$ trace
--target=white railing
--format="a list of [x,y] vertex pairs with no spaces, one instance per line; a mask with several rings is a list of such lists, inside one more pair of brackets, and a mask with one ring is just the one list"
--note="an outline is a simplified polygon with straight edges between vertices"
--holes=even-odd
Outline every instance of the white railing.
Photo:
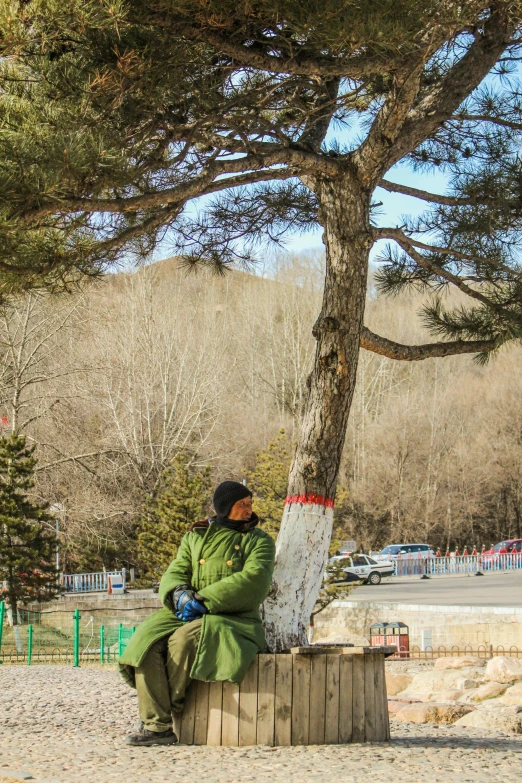
[[404,555],[394,561],[394,571],[393,576],[424,575],[434,575],[458,573],[469,573],[513,570],[522,568],[522,553],[508,553],[504,554],[475,555],[421,558],[416,555]]
[[75,574],[62,574],[60,578],[60,582],[64,588],[64,591],[68,593],[91,592],[104,592],[108,590],[108,577],[117,577],[121,579],[125,589],[126,581],[126,569],[124,568],[120,571],[110,571]]

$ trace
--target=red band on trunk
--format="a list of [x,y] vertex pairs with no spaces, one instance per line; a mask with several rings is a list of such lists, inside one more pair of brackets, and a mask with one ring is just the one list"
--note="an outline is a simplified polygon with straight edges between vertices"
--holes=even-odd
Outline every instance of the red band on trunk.
[[287,496],[285,501],[285,505],[296,503],[315,505],[320,505],[329,508],[334,508],[334,500],[321,495],[316,495],[312,493],[306,494]]

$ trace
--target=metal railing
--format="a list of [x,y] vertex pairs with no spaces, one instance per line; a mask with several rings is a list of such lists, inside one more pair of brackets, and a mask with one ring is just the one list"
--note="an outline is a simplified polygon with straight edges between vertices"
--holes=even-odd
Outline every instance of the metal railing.
[[495,647],[492,645],[478,645],[477,647],[467,646],[461,647],[457,646],[447,647],[442,645],[437,647],[433,647],[429,646],[424,649],[418,646],[413,646],[409,649],[400,647],[394,655],[387,658],[388,661],[399,660],[432,660],[445,657],[456,657],[471,656],[483,659],[489,659],[501,656],[507,657],[522,658],[522,650],[514,645],[507,647],[500,645]]
[[19,623],[17,631],[8,623],[5,608],[5,602],[0,601],[0,663],[38,664],[70,664],[76,667],[83,665],[115,664],[135,631],[135,627],[126,626],[116,618],[101,624],[96,623],[94,616],[86,614],[82,615],[78,609],[73,612],[62,615],[59,620],[55,619],[52,626],[45,623],[45,616],[34,612],[19,611]]
[[393,576],[432,575],[485,572],[514,570],[522,568],[522,553],[506,553],[508,554],[452,556],[422,558],[406,555],[394,560],[394,569]]
[[95,592],[106,592],[108,588],[109,577],[114,578],[121,578],[124,590],[126,586],[126,569],[124,568],[120,571],[109,571],[75,574],[61,574],[60,580],[65,592],[70,593]]

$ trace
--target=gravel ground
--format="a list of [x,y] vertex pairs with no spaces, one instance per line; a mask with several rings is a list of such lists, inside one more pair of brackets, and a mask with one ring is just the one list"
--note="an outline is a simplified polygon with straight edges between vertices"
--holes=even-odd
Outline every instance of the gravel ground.
[[404,778],[416,783],[476,782],[503,783],[519,782],[522,759],[522,736],[509,736],[468,729],[428,725],[402,724],[392,721],[392,742],[387,744],[269,748],[260,746],[249,748],[214,748],[185,746],[134,748],[123,745],[124,736],[135,726],[137,702],[133,691],[126,687],[115,670],[36,666],[0,666],[0,783],[31,778],[42,783],[199,783],[228,783],[235,781],[282,783],[360,783],[364,779],[388,781]]

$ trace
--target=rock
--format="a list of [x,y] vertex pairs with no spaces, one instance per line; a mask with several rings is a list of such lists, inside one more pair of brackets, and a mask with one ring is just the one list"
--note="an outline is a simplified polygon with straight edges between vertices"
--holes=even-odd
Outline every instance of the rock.
[[461,704],[435,703],[423,703],[406,705],[395,715],[395,719],[403,722],[422,723],[452,724],[475,709],[469,705]]
[[465,695],[466,691],[457,689],[450,689],[448,690],[441,691],[431,695],[431,701],[444,702],[457,701]]
[[509,695],[507,692],[499,701],[503,704],[510,706],[522,706],[522,694],[517,694]]
[[457,689],[463,690],[463,691],[467,690],[476,689],[478,686],[476,681],[472,679],[468,678],[463,678],[458,680],[457,681]]
[[522,681],[522,665],[518,659],[503,656],[499,656],[488,661],[485,675],[485,679],[501,683],[510,683],[518,681]]
[[409,685],[412,681],[413,677],[401,674],[393,674],[386,671],[386,686],[388,695],[393,696],[407,689]]
[[429,696],[434,693],[447,690],[464,690],[470,687],[462,688],[458,685],[464,679],[471,683],[473,674],[477,674],[477,670],[469,669],[465,672],[469,677],[463,677],[463,670],[451,670],[437,671],[433,670],[416,674],[405,692],[400,695],[411,696]]
[[496,682],[490,682],[482,685],[471,692],[468,691],[466,695],[466,701],[475,702],[480,702],[502,696],[506,689],[506,686]]
[[516,715],[505,710],[501,711],[485,710],[477,710],[458,719],[455,724],[457,726],[478,728],[509,733],[522,734],[522,715]]
[[515,695],[522,695],[522,682],[520,682],[510,687],[505,691],[506,695],[512,696]]
[[459,669],[466,667],[480,667],[485,666],[486,660],[471,656],[464,656],[462,657],[453,657],[439,658],[435,661],[434,670]]

